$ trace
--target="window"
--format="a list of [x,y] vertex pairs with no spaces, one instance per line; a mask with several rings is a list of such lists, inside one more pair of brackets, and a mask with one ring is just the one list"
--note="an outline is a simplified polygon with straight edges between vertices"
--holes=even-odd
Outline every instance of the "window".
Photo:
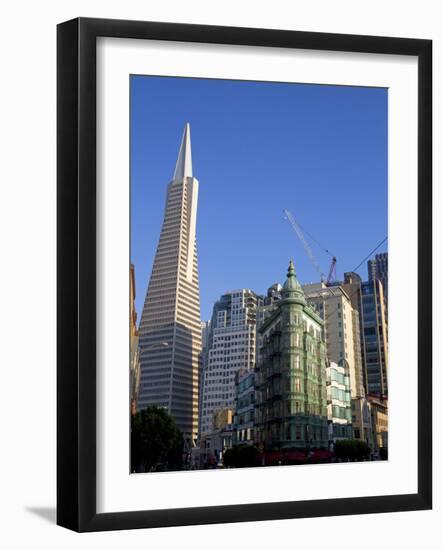
[[286,439],[289,440],[291,439],[291,426],[289,423],[287,426],[286,435]]
[[299,378],[295,378],[294,383],[294,391],[296,392],[300,392],[301,390],[301,383]]

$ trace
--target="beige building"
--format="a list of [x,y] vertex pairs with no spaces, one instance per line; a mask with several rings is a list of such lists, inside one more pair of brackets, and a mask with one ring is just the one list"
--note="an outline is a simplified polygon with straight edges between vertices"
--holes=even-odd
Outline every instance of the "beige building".
[[348,365],[352,398],[363,397],[364,392],[359,333],[359,325],[358,314],[352,306],[349,296],[340,286],[327,286],[323,283],[316,283],[302,286],[308,303],[315,306],[325,321],[324,328],[328,359],[336,364]]
[[198,383],[202,341],[196,235],[196,225],[199,181],[193,176],[191,149],[190,126],[186,124],[172,181],[167,186],[164,218],[139,327],[141,375],[138,409],[153,404],[164,407],[175,419],[189,447],[196,441],[198,429]]
[[135,308],[135,299],[136,295],[135,280],[134,265],[132,263],[130,269],[130,406],[131,414],[135,414],[137,409],[137,404],[140,381],[139,337],[137,327],[137,314]]
[[373,435],[373,443],[372,448],[375,453],[379,453],[381,448],[387,450],[388,446],[388,405],[386,401],[375,398],[370,398],[369,401],[371,410],[371,414]]
[[308,302],[316,308],[325,322],[324,328],[328,359],[332,362],[343,366],[350,380],[350,385],[352,404],[352,414],[353,436],[358,439],[362,439],[369,443],[371,438],[371,423],[370,412],[365,399],[364,379],[362,367],[359,316],[358,311],[353,306],[349,294],[340,286],[327,286],[323,283],[307,284],[303,287]]

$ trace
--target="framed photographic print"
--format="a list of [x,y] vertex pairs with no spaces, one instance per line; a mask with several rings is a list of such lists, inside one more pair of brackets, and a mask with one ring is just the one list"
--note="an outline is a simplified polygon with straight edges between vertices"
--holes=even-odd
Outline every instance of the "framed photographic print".
[[58,25],[58,524],[77,531],[90,531],[430,509],[432,505],[432,408],[431,105],[432,43],[427,40],[81,18]]

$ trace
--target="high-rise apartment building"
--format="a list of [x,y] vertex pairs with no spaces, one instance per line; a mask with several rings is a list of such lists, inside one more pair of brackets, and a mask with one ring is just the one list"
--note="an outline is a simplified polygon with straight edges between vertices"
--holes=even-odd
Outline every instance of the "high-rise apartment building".
[[198,379],[202,337],[196,238],[196,224],[199,182],[192,174],[190,126],[186,124],[172,181],[168,183],[163,223],[142,313],[139,331],[141,378],[138,405],[139,410],[153,403],[164,407],[174,416],[179,427],[183,433],[186,441],[195,441],[198,429]]
[[387,252],[383,253],[375,254],[375,258],[368,260],[368,277],[369,281],[377,279],[381,281],[383,288],[384,296],[387,304],[388,298],[388,253]]
[[294,266],[291,260],[288,271],[287,278],[281,292],[281,299],[277,301],[273,310],[265,319],[259,330],[262,343],[257,368],[257,396],[258,400],[256,419],[259,444],[268,450],[319,448],[328,448],[328,430],[326,380],[326,368],[327,364],[326,347],[323,338],[323,320],[315,309],[307,303],[303,290],[296,277]]
[[257,297],[255,293],[248,289],[240,289],[225,293],[214,305],[208,336],[207,350],[202,371],[201,406],[201,416],[200,425],[202,434],[208,433],[213,430],[213,421],[214,415],[218,410],[234,408],[235,390],[235,375],[241,369],[249,370],[254,368],[256,348],[255,344]]
[[329,360],[344,367],[350,379],[352,397],[355,398],[364,396],[364,389],[362,369],[358,311],[353,308],[349,297],[341,286],[327,286],[323,283],[303,285],[307,302],[315,307],[324,321],[324,334]]

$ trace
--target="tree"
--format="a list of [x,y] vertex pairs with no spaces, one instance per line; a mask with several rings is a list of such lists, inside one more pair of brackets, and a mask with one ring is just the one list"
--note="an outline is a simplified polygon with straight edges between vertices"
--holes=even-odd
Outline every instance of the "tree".
[[252,467],[257,465],[257,457],[258,451],[256,447],[251,445],[241,444],[226,450],[223,456],[223,462],[226,467]]
[[182,469],[183,436],[176,424],[175,420],[164,408],[153,405],[133,415],[131,422],[131,471],[144,472],[152,472],[157,466],[169,470]]
[[367,444],[363,441],[355,439],[349,439],[345,440],[338,440],[335,442],[334,449],[335,456],[338,458],[347,460],[356,461],[363,460],[369,456],[370,450]]

